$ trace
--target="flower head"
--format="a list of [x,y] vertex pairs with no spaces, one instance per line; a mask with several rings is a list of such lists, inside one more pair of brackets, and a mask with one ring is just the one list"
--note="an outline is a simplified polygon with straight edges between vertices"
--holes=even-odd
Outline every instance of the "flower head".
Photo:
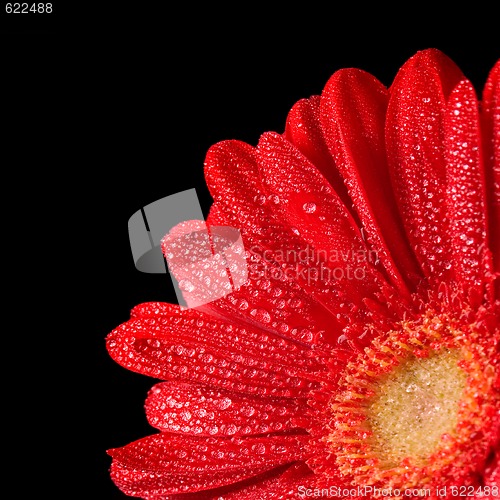
[[[307,497],[321,491],[354,498],[374,496],[376,489],[387,489],[393,498],[418,489],[429,498],[453,498],[463,491],[476,498],[498,498],[500,489],[500,61],[492,69],[480,96],[452,60],[436,49],[418,52],[403,65],[389,88],[361,69],[342,69],[333,74],[320,94],[297,102],[288,114],[284,133],[265,132],[255,147],[234,139],[214,144],[206,154],[205,177],[214,200],[207,222],[208,227],[230,226],[241,231],[249,270],[246,283],[223,298],[189,310],[167,303],[143,303],[132,309],[131,318],[107,335],[110,356],[123,367],[160,380],[150,391],[145,406],[149,422],[158,432],[111,451],[113,480],[125,494],[146,499],[278,499]],[[162,240],[166,251],[172,234]]]

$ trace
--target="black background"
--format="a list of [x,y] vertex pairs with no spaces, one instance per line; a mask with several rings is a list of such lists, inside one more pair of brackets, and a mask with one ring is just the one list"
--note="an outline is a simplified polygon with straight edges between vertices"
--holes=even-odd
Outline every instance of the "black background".
[[[13,426],[20,439],[14,452],[30,459],[36,470],[48,463],[51,473],[44,476],[42,489],[56,498],[126,498],[109,480],[107,451],[153,432],[145,420],[143,401],[154,380],[125,370],[113,362],[105,350],[105,335],[128,318],[131,307],[147,300],[176,301],[172,285],[165,275],[142,274],[135,269],[128,239],[127,220],[137,210],[159,198],[195,187],[206,215],[212,202],[202,176],[205,151],[219,140],[238,139],[255,145],[264,131],[282,132],[288,110],[301,98],[320,93],[330,74],[343,67],[357,67],[370,72],[389,86],[399,67],[418,50],[436,46],[452,58],[479,90],[500,53],[495,30],[484,17],[478,25],[465,12],[461,19],[437,19],[424,11],[389,19],[389,11],[326,12],[320,7],[293,11],[289,5],[276,12],[250,5],[237,11],[190,5],[185,11],[133,4],[116,12],[98,7],[57,4],[56,16],[43,20],[2,17],[2,62],[4,139],[3,152],[5,226],[8,230],[6,267],[12,271],[5,315],[17,318],[11,336],[17,348],[6,351],[16,367],[8,370]],[[35,436],[42,437],[41,445],[33,445]]]

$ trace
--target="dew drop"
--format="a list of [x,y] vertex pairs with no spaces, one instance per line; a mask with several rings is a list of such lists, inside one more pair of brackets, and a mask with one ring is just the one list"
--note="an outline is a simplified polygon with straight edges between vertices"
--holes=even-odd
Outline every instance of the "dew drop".
[[264,323],[269,323],[271,320],[271,316],[267,310],[263,309],[253,309],[250,313],[251,315],[255,317],[257,321],[260,321]]
[[278,330],[283,333],[287,333],[288,332],[290,328],[289,325],[283,322],[280,322],[278,325]]
[[254,201],[259,205],[264,205],[266,202],[266,196],[262,195],[258,195],[254,197]]
[[262,443],[258,443],[252,446],[252,451],[257,454],[263,454],[266,452],[266,448],[264,444]]
[[271,284],[270,280],[265,279],[258,282],[258,287],[263,290],[267,290],[271,285]]
[[179,283],[179,287],[183,290],[187,292],[192,292],[195,288],[195,286],[188,280],[181,280]]
[[307,213],[314,213],[316,210],[316,204],[312,202],[308,202],[303,205],[303,210]]
[[238,430],[236,426],[234,424],[230,424],[224,429],[224,433],[229,436],[230,435],[234,435],[237,431]]
[[255,408],[251,406],[244,406],[246,407],[242,407],[240,411],[242,415],[243,415],[246,417],[251,417],[255,412]]
[[192,415],[189,411],[185,410],[180,413],[181,418],[185,421],[189,421],[191,419]]
[[223,398],[219,400],[215,403],[217,407],[221,410],[224,410],[228,408],[232,404],[232,400],[230,398],[226,397]]
[[241,299],[238,303],[238,308],[243,311],[244,310],[248,309],[249,305],[247,301],[245,299]]

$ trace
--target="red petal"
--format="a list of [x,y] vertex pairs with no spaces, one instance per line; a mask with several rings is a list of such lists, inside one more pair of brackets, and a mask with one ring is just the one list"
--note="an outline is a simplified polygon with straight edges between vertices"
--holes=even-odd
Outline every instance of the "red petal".
[[[213,500],[217,499],[232,500],[278,500],[296,499],[300,485],[304,488],[313,488],[315,476],[312,472],[304,463],[299,462],[277,467],[247,479],[216,488],[194,492],[169,495],[164,493],[149,493],[153,491],[169,491],[171,486],[166,476],[159,479],[168,486],[162,489],[153,483],[148,489],[148,477],[140,483],[133,483],[132,495],[137,494],[148,500]],[[122,471],[119,479],[123,480],[124,472],[130,474],[130,471],[114,463],[111,468]],[[131,481],[127,481],[124,489],[125,493],[132,486]],[[135,476],[139,479],[140,473]]]
[[168,495],[206,490],[232,484],[257,475],[281,465],[299,460],[304,456],[304,443],[308,438],[304,436],[281,436],[256,437],[241,439],[201,438],[181,436],[165,433],[161,433],[137,440],[123,447],[108,450],[109,455],[113,457],[111,476],[116,485],[127,494],[137,495]]
[[200,476],[188,470],[185,474],[164,472],[141,467],[137,468],[122,464],[119,460],[113,460],[110,470],[111,478],[117,487],[126,495],[148,499],[159,499],[183,497],[182,493],[195,492],[216,488],[257,475],[267,469],[263,468],[256,468],[250,471],[218,471]]
[[314,164],[331,185],[346,206],[350,206],[350,201],[344,181],[326,144],[320,122],[320,96],[313,96],[308,99],[299,100],[291,109],[287,117],[285,132],[285,138],[290,142],[296,146],[298,150]]
[[372,291],[376,291],[374,266],[377,262],[376,258],[370,258],[371,254],[364,243],[361,233],[355,221],[331,186],[321,174],[296,148],[278,134],[268,133],[262,135],[258,145],[263,177],[269,192],[276,198],[273,208],[280,219],[285,221],[306,243],[308,248],[316,252],[317,258],[322,259],[326,267],[333,270],[332,274],[325,273],[321,278],[322,283],[331,281],[334,288],[345,290],[349,300],[359,303]]
[[171,306],[168,313],[155,318],[135,318],[121,325],[107,336],[107,347],[110,355],[117,363],[131,370],[163,380],[179,380],[208,385],[238,392],[271,397],[306,397],[309,390],[317,386],[314,373],[326,370],[320,359],[314,359],[315,352],[273,335],[246,328],[240,328],[192,309],[181,311],[177,306]]
[[[245,248],[250,254],[248,261],[250,268],[248,284],[226,298],[209,304],[209,308],[237,321],[241,320],[258,325],[263,329],[313,345],[318,342],[318,332],[327,332],[326,337],[335,342],[341,333],[340,321],[327,310],[314,296],[318,289],[307,282],[307,276],[301,279],[302,268],[307,267],[310,262],[290,262],[285,252],[292,251],[296,255],[302,255],[302,251],[306,251],[306,244],[272,213],[273,198],[260,183],[255,151],[250,146],[234,141],[226,141],[211,148],[206,158],[206,175],[213,186],[213,195],[216,200],[211,210],[208,221],[210,225],[229,225],[241,231]],[[286,263],[286,270],[281,265]],[[339,312],[334,308],[334,314]]]
[[425,50],[418,53],[407,61],[399,71],[390,90],[386,128],[386,141],[390,172],[396,191],[396,197],[409,240],[426,276],[439,275],[441,280],[450,277],[450,255],[445,252],[449,248],[443,240],[447,225],[446,200],[446,165],[443,146],[444,138],[444,119],[446,108],[446,99],[454,86],[464,78],[458,67],[446,56],[437,50]]
[[[302,241],[297,238],[280,218],[276,217],[272,209],[273,205],[273,198],[262,181],[258,163],[261,155],[252,146],[236,141],[224,141],[213,146],[206,155],[205,168],[205,175],[215,201],[219,216],[218,223],[224,223],[241,230],[249,250],[254,244],[266,249],[298,248]],[[211,224],[215,223],[211,215]]]
[[255,214],[254,210],[258,204],[258,197],[264,195],[258,172],[255,148],[241,141],[230,140],[220,142],[210,147],[205,158],[205,178],[213,200],[235,215],[235,220],[239,222],[238,228],[252,222],[257,222],[257,228],[261,226],[259,222],[259,213]]
[[251,486],[236,490],[223,498],[226,500],[247,500],[251,498],[253,500],[291,500],[304,495],[307,490],[312,491],[315,483],[315,474],[304,464],[302,463],[293,464],[283,473],[274,476],[264,481],[254,482]]
[[130,314],[131,318],[150,317],[167,316],[178,310],[176,305],[164,302],[157,302],[153,301],[139,304],[133,307]]
[[452,92],[449,98],[444,124],[445,128],[445,154],[447,166],[449,232],[445,242],[448,247],[447,253],[452,255],[452,268],[458,281],[464,285],[464,289],[478,297],[482,294],[485,274],[492,267],[487,254],[486,199],[486,191],[481,152],[478,103],[475,92],[469,81],[462,81]]
[[193,385],[171,382],[158,383],[150,390],[145,407],[149,423],[160,430],[176,433],[204,436],[214,436],[214,434],[225,436],[237,436],[287,431],[295,428],[292,419],[296,416],[305,414],[307,410],[306,400],[275,399],[262,399]]
[[184,494],[188,495],[192,492],[200,492],[200,497],[207,499],[201,492],[233,484],[235,482],[246,480],[250,481],[254,476],[258,476],[268,470],[264,467],[259,467],[246,471],[217,471],[201,476],[191,472],[187,472],[183,475],[179,473],[172,473],[156,471],[152,471],[146,468],[136,468],[125,465],[115,459],[110,467],[111,478],[118,488],[127,495],[148,499],[185,498]]
[[295,148],[287,141],[277,134],[269,132],[262,135],[258,145],[263,179],[269,192],[277,198],[274,207],[275,213],[290,226],[296,229],[302,238],[319,249],[326,250],[331,254],[332,246],[332,240],[336,242],[336,248],[343,250],[351,249],[353,242],[358,248],[363,248],[362,236],[354,220],[344,205],[330,185],[317,169]]
[[385,146],[384,131],[388,94],[386,88],[373,76],[363,71],[355,69],[344,69],[336,72],[327,83],[321,96],[321,121],[327,142],[346,183],[358,215],[366,231],[367,239],[376,249],[386,270],[394,284],[404,293],[406,288],[403,278],[414,285],[419,281],[420,270],[405,235],[402,223],[397,214],[397,208],[387,164]]
[[[483,136],[485,153],[484,158],[486,169],[486,176],[488,191],[489,213],[489,227],[490,237],[489,244],[494,256],[494,261],[495,271],[500,273],[500,59],[495,65],[489,75],[483,92],[482,113],[484,132]],[[500,299],[500,283],[498,283],[496,288],[497,292],[497,298]]]

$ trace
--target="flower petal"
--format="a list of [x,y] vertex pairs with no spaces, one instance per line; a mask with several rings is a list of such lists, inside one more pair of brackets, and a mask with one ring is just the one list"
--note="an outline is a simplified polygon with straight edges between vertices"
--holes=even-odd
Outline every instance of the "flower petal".
[[205,491],[229,485],[236,481],[248,480],[265,472],[265,468],[256,468],[250,471],[218,471],[200,476],[193,472],[186,472],[185,474],[156,471],[140,467],[136,468],[122,463],[118,460],[113,460],[110,469],[111,479],[124,494],[149,500],[157,500],[190,498],[198,493],[200,498],[207,499]]
[[248,487],[238,489],[224,496],[224,500],[247,500],[250,498],[253,500],[289,500],[296,499],[302,495],[307,491],[312,491],[315,483],[315,477],[313,472],[304,464],[300,463],[293,464],[285,471],[259,482],[255,481]]
[[[376,289],[376,272],[374,268],[378,262],[376,257],[370,258],[371,254],[364,242],[362,234],[354,219],[331,186],[321,174],[296,148],[280,135],[270,132],[262,135],[258,145],[262,174],[268,190],[276,199],[273,209],[280,219],[285,221],[306,243],[309,248],[315,250],[316,258],[322,260],[325,272],[321,273],[320,280],[324,286],[330,281],[335,291],[344,290],[349,300],[360,305],[363,299]],[[331,310],[339,311],[342,300],[338,300]]]
[[[318,297],[318,287],[312,284],[307,273],[309,267],[318,267],[309,254],[307,244],[282,223],[273,211],[274,199],[261,183],[256,151],[249,145],[235,141],[225,141],[212,147],[206,155],[205,170],[215,201],[208,218],[209,225],[226,225],[239,229],[249,256],[248,261],[250,268],[248,285],[226,297],[207,306],[236,321],[243,319],[251,324],[256,324],[266,331],[274,331],[280,335],[311,344],[318,343],[318,334],[322,331],[323,341],[335,343],[341,334],[341,329],[348,321],[349,317],[341,317],[336,308],[334,316]],[[242,182],[245,188],[239,188]]]
[[207,185],[215,202],[221,205],[234,215],[234,219],[239,225],[234,227],[245,227],[252,224],[255,230],[259,231],[263,221],[259,220],[259,213],[255,214],[255,209],[259,204],[259,197],[264,194],[258,174],[256,151],[254,147],[241,141],[233,140],[227,140],[215,144],[208,149],[205,159],[204,172]]
[[485,276],[491,272],[490,257],[487,253],[486,200],[486,188],[481,153],[481,141],[479,125],[479,107],[475,92],[469,81],[462,81],[453,89],[448,100],[447,112],[444,120],[445,140],[445,154],[446,162],[449,229],[446,242],[452,261],[452,268],[456,278],[470,295],[476,294],[476,299],[480,299],[483,291]]
[[[484,159],[486,166],[486,177],[488,190],[489,212],[489,244],[493,254],[495,271],[500,274],[500,59],[491,71],[489,75],[483,92],[482,113],[484,132],[483,137],[484,141],[483,145],[485,150]],[[500,280],[497,280],[496,293],[497,299],[500,299]]]
[[287,117],[285,132],[284,136],[290,142],[305,156],[314,164],[331,185],[335,191],[348,208],[351,202],[343,179],[327,146],[320,123],[320,96],[312,96],[308,99],[301,99],[291,109]]
[[[134,474],[136,481],[131,478],[125,480],[123,491],[127,492],[133,487],[130,493],[134,496],[140,494],[142,498],[149,500],[221,500],[246,500],[250,498],[254,500],[281,500],[296,499],[299,486],[312,489],[315,477],[311,470],[301,462],[280,466],[243,480],[223,486],[194,492],[167,495],[163,492],[171,490],[168,476],[161,477],[160,481],[169,485],[162,489],[160,485],[152,484],[147,475],[154,477],[154,475],[129,470],[116,463],[112,463],[112,470],[117,472],[116,481],[123,480],[126,475]],[[184,490],[189,490],[190,486],[183,486]]]
[[163,380],[176,380],[208,385],[238,392],[270,397],[305,397],[311,389],[317,387],[326,367],[315,357],[315,352],[279,337],[247,328],[241,328],[193,309],[181,310],[176,306],[170,305],[166,314],[156,317],[141,317],[132,319],[124,323],[110,333],[107,338],[107,346],[110,356],[119,364],[131,370]]
[[388,101],[388,91],[378,80],[368,73],[355,69],[346,69],[335,72],[327,83],[321,96],[321,122],[327,142],[345,181],[354,206],[365,230],[367,240],[374,246],[389,277],[401,293],[407,293],[407,283],[414,286],[421,278],[421,272],[407,240],[401,220],[398,215],[386,159],[384,132],[386,110]]
[[261,474],[278,466],[294,462],[305,455],[304,446],[305,436],[286,436],[282,435],[262,437],[241,438],[201,438],[182,436],[166,433],[161,433],[137,440],[123,447],[108,450],[108,454],[113,458],[111,470],[112,479],[119,488],[127,494],[138,495],[170,495],[205,490],[231,484]]
[[386,131],[386,143],[389,167],[396,192],[396,197],[409,240],[426,276],[438,275],[442,280],[451,276],[450,255],[445,252],[450,249],[443,240],[443,234],[447,234],[446,191],[446,165],[443,146],[444,136],[443,125],[446,108],[446,99],[456,84],[464,78],[460,70],[447,56],[436,50],[431,49],[419,52],[405,63],[399,71],[391,87],[387,114]]
[[164,302],[152,301],[138,304],[131,309],[130,316],[132,318],[146,318],[150,317],[153,318],[159,316],[168,316],[174,314],[178,311],[178,307],[172,304]]
[[194,385],[175,382],[164,382],[155,385],[150,391],[145,406],[147,417],[150,424],[157,429],[174,433],[204,436],[239,436],[286,431],[296,428],[294,417],[304,415],[308,409],[306,400],[274,399],[262,399]]

